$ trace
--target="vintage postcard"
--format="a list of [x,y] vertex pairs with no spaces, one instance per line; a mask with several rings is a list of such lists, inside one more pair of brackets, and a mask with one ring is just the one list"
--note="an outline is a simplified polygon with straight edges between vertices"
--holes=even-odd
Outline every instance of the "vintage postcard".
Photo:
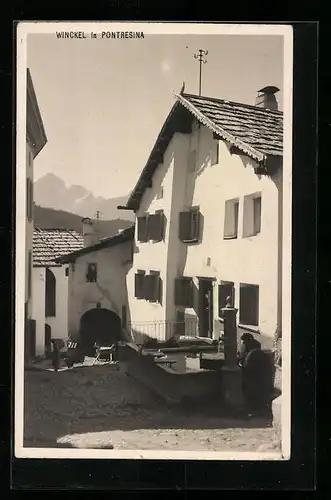
[[50,22],[20,22],[17,26],[17,167],[15,389],[15,456],[31,458],[89,458],[233,460],[288,460],[291,455],[290,429],[291,281],[292,123],[292,85],[293,43],[291,26],[260,24]]

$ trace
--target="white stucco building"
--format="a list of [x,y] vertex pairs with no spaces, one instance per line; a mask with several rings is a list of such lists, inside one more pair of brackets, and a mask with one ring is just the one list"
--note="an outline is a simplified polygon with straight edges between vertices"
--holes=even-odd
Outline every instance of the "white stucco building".
[[252,331],[267,348],[273,340],[276,329],[281,329],[282,303],[282,181],[283,113],[277,109],[276,88],[268,87],[260,91],[254,106],[182,93],[176,97],[176,101],[158,137],[145,167],[125,207],[136,212],[135,250],[133,265],[127,276],[132,335],[137,339],[143,334],[163,340],[177,332],[217,338],[222,328],[222,310],[229,295],[238,311],[238,331]]
[[26,114],[26,163],[25,167],[26,173],[26,189],[25,193],[26,201],[26,249],[25,304],[25,359],[28,360],[34,357],[36,349],[36,325],[33,316],[32,276],[33,227],[33,183],[34,177],[33,164],[36,157],[43,149],[47,142],[47,139],[36,96],[31,76],[29,69],[27,69],[27,80],[26,85],[27,91]]
[[79,249],[83,247],[83,236],[77,232],[61,229],[45,229],[35,228],[33,234],[33,260],[32,283],[32,315],[35,321],[36,337],[36,356],[44,356],[50,347],[51,339],[64,340],[68,338],[68,266],[55,262],[55,259],[60,256]]
[[122,331],[130,319],[128,311],[128,296],[126,284],[126,276],[128,269],[132,266],[134,227],[126,229],[113,236],[99,240],[96,229],[91,219],[87,218],[83,220],[84,247],[56,260],[69,266],[68,327],[69,337],[79,338],[85,346],[87,352],[92,348],[95,342],[106,343],[116,337],[121,337]]

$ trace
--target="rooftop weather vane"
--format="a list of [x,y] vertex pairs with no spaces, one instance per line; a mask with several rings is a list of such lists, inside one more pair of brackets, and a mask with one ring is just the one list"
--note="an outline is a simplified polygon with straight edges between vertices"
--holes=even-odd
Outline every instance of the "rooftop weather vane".
[[197,54],[194,54],[194,58],[199,60],[199,96],[201,96],[201,91],[202,73],[202,64],[208,63],[207,62],[207,60],[203,57],[208,55],[208,50],[199,49]]

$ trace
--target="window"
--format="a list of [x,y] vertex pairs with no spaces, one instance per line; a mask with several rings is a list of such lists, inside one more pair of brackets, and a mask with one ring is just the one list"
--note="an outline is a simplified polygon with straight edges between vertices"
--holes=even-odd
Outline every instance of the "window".
[[211,164],[212,166],[219,163],[219,142],[218,140],[212,143],[211,161]]
[[240,284],[240,301],[239,322],[244,325],[258,326],[259,322],[259,286],[255,285],[245,284]]
[[261,193],[256,193],[251,195],[245,196],[244,201],[243,227],[243,237],[249,237],[257,235],[261,232]]
[[145,271],[139,270],[137,270],[137,272],[135,275],[135,298],[140,299],[141,299],[145,298],[144,293],[144,283]]
[[65,270],[65,276],[68,277],[69,275],[69,267],[66,267]]
[[189,277],[180,277],[175,280],[175,305],[183,307],[192,308],[194,305],[194,286],[193,279]]
[[164,236],[164,215],[162,210],[158,211],[154,214],[149,216],[148,219],[148,226],[147,231],[148,235],[148,239],[154,241],[162,241]]
[[32,294],[32,251],[29,251],[28,254],[28,264],[27,262],[28,267],[27,271],[28,275],[28,298],[30,298]]
[[221,282],[218,287],[218,297],[219,317],[222,318],[223,316],[222,310],[227,304],[227,298],[230,297],[232,307],[234,307],[235,294],[234,283],[232,282],[221,281]]
[[177,310],[176,312],[176,316],[175,333],[179,335],[185,335],[185,315],[184,311]]
[[45,317],[56,317],[56,280],[54,275],[51,270],[47,268],[46,271],[46,275],[45,298]]
[[163,187],[160,187],[160,188],[156,196],[156,199],[162,199],[163,197],[163,192],[164,194]]
[[160,273],[157,271],[150,271],[150,274],[144,276],[144,298],[151,302],[161,302],[161,282]]
[[254,235],[257,235],[261,230],[261,196],[260,196],[253,199],[253,225]]
[[197,155],[196,150],[195,148],[194,150],[190,151],[188,155],[188,168],[189,172],[194,172],[196,169],[196,159]]
[[148,215],[144,215],[146,216],[138,217],[137,221],[138,223],[138,241],[141,242],[147,242],[148,240]]
[[31,179],[29,178],[27,178],[26,183],[26,205],[27,217],[30,221],[33,217],[33,183]]
[[97,264],[95,263],[88,263],[87,266],[86,281],[89,282],[97,282]]
[[224,236],[223,234],[224,239],[236,239],[238,236],[238,224],[239,204],[239,200],[235,199],[236,200],[227,200],[225,203],[224,227]]
[[180,212],[179,217],[179,237],[181,241],[186,242],[198,242],[199,240],[200,222],[201,216],[200,212],[198,208],[192,208],[191,210],[187,211]]

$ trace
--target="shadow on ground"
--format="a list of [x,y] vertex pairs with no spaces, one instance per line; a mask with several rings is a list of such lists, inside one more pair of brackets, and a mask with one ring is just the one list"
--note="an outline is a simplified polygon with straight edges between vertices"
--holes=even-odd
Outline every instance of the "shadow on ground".
[[[209,400],[195,402],[187,399],[180,405],[170,405],[152,394],[142,385],[121,371],[116,371],[107,366],[57,372],[29,371],[25,373],[24,414],[24,429],[25,447],[77,447],[57,442],[61,436],[94,433],[104,433],[110,431],[136,432],[146,430],[147,434],[164,431],[169,432],[175,431],[210,432],[225,429],[237,429],[240,434],[246,429],[257,429],[262,432],[270,426],[270,419],[244,419],[241,414],[234,415],[225,409],[221,401]],[[103,448],[100,443],[93,448]]]

